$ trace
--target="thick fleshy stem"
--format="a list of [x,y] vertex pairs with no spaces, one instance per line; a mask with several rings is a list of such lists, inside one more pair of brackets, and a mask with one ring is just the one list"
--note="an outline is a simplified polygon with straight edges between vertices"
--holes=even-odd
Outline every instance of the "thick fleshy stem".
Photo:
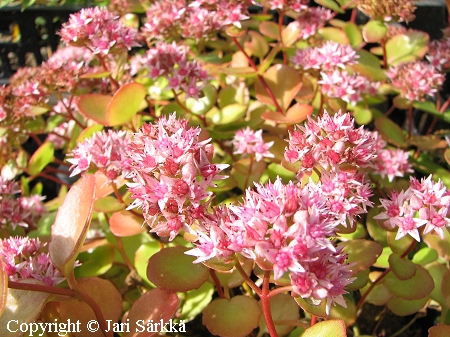
[[[365,300],[372,290],[391,270],[390,268],[387,268],[376,280],[372,282],[367,290],[356,305],[356,309],[357,313],[358,311],[362,306],[363,305]],[[403,258],[409,254],[415,246],[417,241],[413,240],[413,241],[403,254],[399,255]]]
[[265,271],[263,280],[262,289],[260,297],[263,311],[263,313],[268,331],[271,337],[278,337],[273,320],[270,308],[270,290],[269,288],[271,271]]
[[106,321],[100,308],[96,302],[89,295],[75,290],[52,287],[44,285],[36,284],[24,283],[12,281],[8,281],[8,287],[12,289],[41,292],[58,295],[71,297],[76,298],[84,302],[90,306],[94,313],[105,337],[113,337],[113,331],[105,331],[108,330]]
[[219,296],[221,298],[226,298],[223,291],[222,287],[218,278],[215,272],[215,270],[211,269],[210,270],[210,275],[213,280]]
[[274,104],[274,105],[279,113],[284,114],[283,110],[278,103],[272,91],[265,80],[263,76],[258,73],[258,68],[254,62],[241,45],[235,37],[231,37],[233,41],[240,51],[244,54],[252,68],[257,72],[257,76],[267,93],[270,97]]
[[235,258],[235,266],[238,271],[245,281],[256,294],[261,297],[261,290],[250,278],[245,271],[240,263],[239,259],[236,256]]

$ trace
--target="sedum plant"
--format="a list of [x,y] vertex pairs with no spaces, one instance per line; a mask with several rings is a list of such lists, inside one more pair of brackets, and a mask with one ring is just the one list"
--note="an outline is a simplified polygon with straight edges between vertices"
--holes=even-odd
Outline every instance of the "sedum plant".
[[[391,334],[399,337],[426,309],[437,308],[440,317],[427,333],[432,337],[450,334],[449,305],[450,150],[448,98],[441,91],[449,63],[447,30],[441,40],[430,42],[426,33],[401,27],[395,23],[412,20],[415,7],[411,1],[371,1],[317,0],[314,7],[307,1],[173,0],[133,3],[112,1],[108,8],[90,7],[73,14],[59,32],[64,45],[39,67],[20,69],[0,91],[0,235],[0,330],[4,336],[152,336],[191,336],[208,334],[222,336],[362,336],[376,333],[383,318],[369,316],[370,303],[399,316],[412,316],[411,321]],[[358,9],[369,17],[365,25],[354,22]],[[364,331],[364,319],[378,324],[373,331]],[[141,22],[134,9],[146,14]],[[350,13],[346,22],[339,14]]]

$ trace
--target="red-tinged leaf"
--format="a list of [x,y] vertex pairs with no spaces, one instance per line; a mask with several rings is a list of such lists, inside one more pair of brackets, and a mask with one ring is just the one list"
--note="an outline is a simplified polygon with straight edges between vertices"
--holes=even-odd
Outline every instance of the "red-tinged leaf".
[[299,123],[307,119],[307,116],[311,115],[313,111],[313,107],[307,104],[296,103],[296,104],[289,108],[285,115],[278,112],[270,111],[263,113],[261,117],[266,120],[274,121],[275,122],[284,124],[288,124],[290,125]]
[[203,323],[212,334],[224,337],[244,337],[251,333],[258,325],[261,314],[261,310],[256,300],[247,296],[239,295],[234,297],[230,300],[226,299],[217,299],[211,302],[203,311]]
[[259,33],[255,31],[251,30],[250,29],[247,36],[248,40],[244,42],[244,48],[247,53],[250,56],[255,56],[261,58],[262,58],[268,53],[269,49],[268,43],[267,42],[265,38]]
[[416,272],[416,268],[415,264],[408,259],[406,258],[401,258],[400,256],[394,253],[389,256],[389,265],[393,273],[401,280],[405,280],[409,279],[414,276]]
[[108,77],[111,73],[112,72],[106,71],[104,72],[90,73],[81,75],[80,78],[87,79],[93,79],[104,78]]
[[[98,305],[105,319],[111,322],[117,322],[122,312],[122,297],[114,285],[110,281],[96,277],[92,277],[90,278],[81,278],[77,279],[78,283],[78,291],[91,297]],[[61,301],[59,304],[60,321],[66,322],[69,318],[72,322],[80,322],[80,332],[79,336],[102,337],[104,336],[101,329],[95,332],[89,331],[87,329],[88,322],[93,320],[97,322],[97,318],[90,306],[84,302],[77,299],[73,299],[69,301]],[[96,324],[94,327],[98,327]]]
[[349,263],[357,263],[351,267],[352,272],[355,275],[364,270],[372,266],[376,262],[377,258],[381,255],[382,251],[381,245],[374,241],[360,239],[356,240],[352,240],[339,244],[344,246],[343,251],[348,255],[348,259],[347,259]]
[[450,336],[450,325],[438,324],[437,326],[431,327],[428,331],[428,337],[446,337]]
[[76,140],[77,143],[79,143],[86,139],[103,130],[104,126],[100,124],[95,124],[89,127],[88,127],[81,132],[78,136]]
[[148,279],[158,287],[169,291],[182,292],[188,291],[194,289],[198,289],[202,284],[208,280],[209,276],[209,269],[200,263],[194,264],[195,257],[184,254],[189,249],[181,246],[177,246],[175,247],[167,247],[162,249],[157,253],[151,256],[148,262],[147,273]]
[[329,318],[343,320],[348,327],[352,326],[355,322],[357,317],[357,312],[355,303],[350,299],[346,296],[344,299],[346,300],[346,307],[340,306],[342,305],[335,305],[331,306],[329,316]]
[[270,21],[263,21],[265,22],[261,22],[259,26],[259,31],[264,35],[273,39],[278,40],[279,36],[279,29],[278,25],[274,22]]
[[112,97],[108,95],[105,95],[94,93],[80,95],[77,104],[78,109],[82,115],[93,120],[102,125],[108,126],[108,122],[106,116],[107,109]]
[[4,311],[6,307],[7,298],[8,294],[8,275],[5,269],[5,267],[4,263],[2,259],[0,259],[0,286],[1,290],[0,305],[0,317]]
[[114,95],[112,99],[108,105],[106,112],[106,119],[108,126],[112,126],[121,125],[127,122],[129,122],[138,111],[140,106],[142,102],[145,97],[146,93],[145,87],[141,84],[134,82],[123,85]]
[[401,280],[393,273],[388,273],[383,281],[385,285],[392,294],[397,297],[407,300],[417,300],[429,296],[432,291],[434,287],[434,282],[428,271],[419,265],[416,265],[416,272],[414,276],[406,280]]
[[387,306],[395,315],[400,316],[406,316],[411,315],[417,312],[425,306],[429,299],[427,296],[421,299],[415,300],[407,300],[395,297],[393,297],[387,304]]
[[362,32],[365,41],[369,43],[377,43],[381,41],[386,35],[388,30],[386,25],[382,21],[376,20],[372,20],[370,21],[364,25]]
[[311,327],[305,330],[301,337],[347,337],[346,330],[346,326],[344,320],[328,320],[317,323]]
[[325,27],[318,30],[319,34],[327,41],[333,41],[342,44],[349,44],[350,42],[348,37],[346,33],[342,30],[338,28],[332,27]]
[[52,227],[51,241],[49,247],[49,252],[52,260],[55,265],[67,279],[69,284],[73,288],[77,287],[73,272],[74,263],[84,241],[92,216],[92,211],[96,181],[94,175],[86,175],[75,185],[73,185],[67,194],[65,200],[58,210],[55,221]]
[[28,168],[28,173],[33,176],[39,174],[47,165],[53,161],[54,157],[54,148],[53,143],[49,142],[45,142],[36,150],[32,156],[29,161]]
[[[0,317],[0,335],[3,336],[13,337],[17,336],[18,337],[23,335],[19,328],[19,324],[28,324],[35,321],[39,315],[50,294],[41,292],[13,289],[9,289],[7,294],[5,310]],[[20,281],[24,283],[41,284],[43,283],[34,279],[27,279]],[[18,330],[15,332],[8,331],[8,325],[11,330]],[[18,320],[18,324],[14,326],[14,320]],[[8,322],[12,322],[9,326]]]
[[[144,330],[147,323],[151,321],[157,323],[163,320],[163,322],[168,322],[173,317],[177,310],[179,302],[178,297],[176,293],[156,288],[145,293],[137,300],[136,300],[128,313],[127,318],[130,324],[130,332],[125,335],[125,337],[150,337],[158,334],[158,332],[148,332]],[[137,325],[138,321],[139,322],[144,324]]]
[[[302,84],[302,77],[297,69],[287,65],[277,64],[271,67],[264,73],[263,77],[269,89],[273,94],[278,104],[284,112],[289,106],[293,99],[300,89]],[[263,103],[271,105],[275,105],[261,81],[257,78],[255,85],[256,97]]]
[[297,41],[299,37],[300,29],[297,23],[295,21],[290,23],[283,29],[282,30],[282,38],[283,44],[285,47],[289,47]]
[[349,66],[350,68],[354,70],[361,75],[369,78],[374,81],[380,81],[386,78],[385,72],[381,68],[380,60],[375,56],[369,52],[365,50],[357,50],[356,53],[359,56],[356,64]]
[[112,215],[109,220],[110,228],[111,232],[115,235],[121,237],[126,236],[130,236],[138,234],[147,231],[146,226],[143,226],[143,218],[136,215],[128,211],[124,210],[123,211],[117,212]]
[[[109,195],[114,192],[114,189],[112,184],[107,183],[107,177],[102,172],[98,171],[94,174],[96,182],[95,191],[95,200],[97,200],[104,197]],[[123,185],[125,181],[124,180],[120,175],[116,180],[117,180],[116,185],[117,188],[119,188]]]

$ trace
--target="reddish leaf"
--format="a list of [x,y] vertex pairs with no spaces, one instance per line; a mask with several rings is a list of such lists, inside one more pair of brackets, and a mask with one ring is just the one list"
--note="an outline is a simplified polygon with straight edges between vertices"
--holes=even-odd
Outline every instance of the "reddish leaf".
[[146,93],[145,87],[141,84],[134,82],[123,85],[114,95],[109,103],[107,107],[106,114],[106,120],[109,126],[114,126],[123,124],[131,120],[133,116],[137,113],[141,104],[145,97]]
[[429,332],[428,337],[446,337],[450,336],[450,325],[439,324],[436,326],[432,327],[427,331]]
[[84,116],[93,120],[100,124],[104,125],[108,125],[106,116],[107,108],[112,98],[112,96],[94,93],[80,95],[77,104],[77,108]]
[[49,252],[53,262],[66,278],[72,288],[76,288],[76,282],[73,273],[73,266],[79,251],[84,242],[91,219],[96,179],[94,175],[85,175],[80,181],[69,190],[63,203],[60,207],[56,216],[55,222],[52,227],[52,238],[49,247]]
[[111,232],[115,235],[121,237],[126,236],[130,236],[138,234],[146,231],[146,227],[143,224],[143,219],[140,217],[128,211],[124,210],[123,211],[114,213],[111,217],[109,221],[110,227]]
[[[145,293],[137,300],[136,300],[128,313],[127,318],[130,324],[130,332],[125,335],[125,337],[150,337],[159,333],[157,332],[147,332],[143,331],[148,321],[152,321],[158,324],[162,319],[165,323],[172,318],[178,308],[179,300],[175,292],[171,292],[156,288]],[[144,324],[137,325],[137,322],[144,322]]]
[[345,322],[342,320],[328,320],[317,323],[311,327],[305,330],[301,337],[347,337]]
[[278,112],[270,111],[263,113],[261,117],[266,120],[274,121],[275,122],[285,124],[296,124],[306,120],[307,116],[311,115],[313,111],[313,107],[307,104],[296,103],[296,104],[289,108],[285,115]]

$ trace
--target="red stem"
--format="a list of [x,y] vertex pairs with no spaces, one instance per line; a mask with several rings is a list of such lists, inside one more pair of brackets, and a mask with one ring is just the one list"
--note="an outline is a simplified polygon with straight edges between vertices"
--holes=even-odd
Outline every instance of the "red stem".
[[[274,104],[274,105],[279,113],[284,114],[283,110],[279,105],[273,93],[265,80],[263,76],[258,73],[257,75],[257,76],[267,93],[270,97]],[[257,72],[258,72],[258,69],[256,65],[249,55],[248,55],[235,37],[232,37],[233,42],[234,42],[240,51],[244,54],[252,68]]]
[[[284,47],[284,46],[282,38],[282,27],[283,29],[282,21],[283,23],[284,14],[283,12],[279,11],[278,25],[279,37],[279,41],[282,48]],[[282,52],[283,56],[283,60],[284,64],[287,64],[288,62],[287,56],[285,51]]]
[[14,289],[30,291],[42,292],[46,293],[59,295],[72,297],[73,298],[77,298],[82,301],[89,305],[93,311],[102,330],[105,337],[113,337],[113,332],[111,331],[107,332],[108,328],[104,317],[100,307],[98,305],[90,296],[84,293],[75,290],[69,289],[65,289],[47,286],[45,285],[25,283],[10,281],[8,281],[8,287]]
[[269,296],[270,292],[269,288],[271,271],[265,271],[263,281],[262,289],[260,297],[264,316],[267,328],[269,333],[271,337],[278,337],[273,320],[271,313],[270,306],[270,298]]
[[223,291],[222,287],[218,278],[215,272],[215,270],[211,269],[210,268],[210,273],[211,277],[213,280],[219,296],[221,298],[226,298]]

